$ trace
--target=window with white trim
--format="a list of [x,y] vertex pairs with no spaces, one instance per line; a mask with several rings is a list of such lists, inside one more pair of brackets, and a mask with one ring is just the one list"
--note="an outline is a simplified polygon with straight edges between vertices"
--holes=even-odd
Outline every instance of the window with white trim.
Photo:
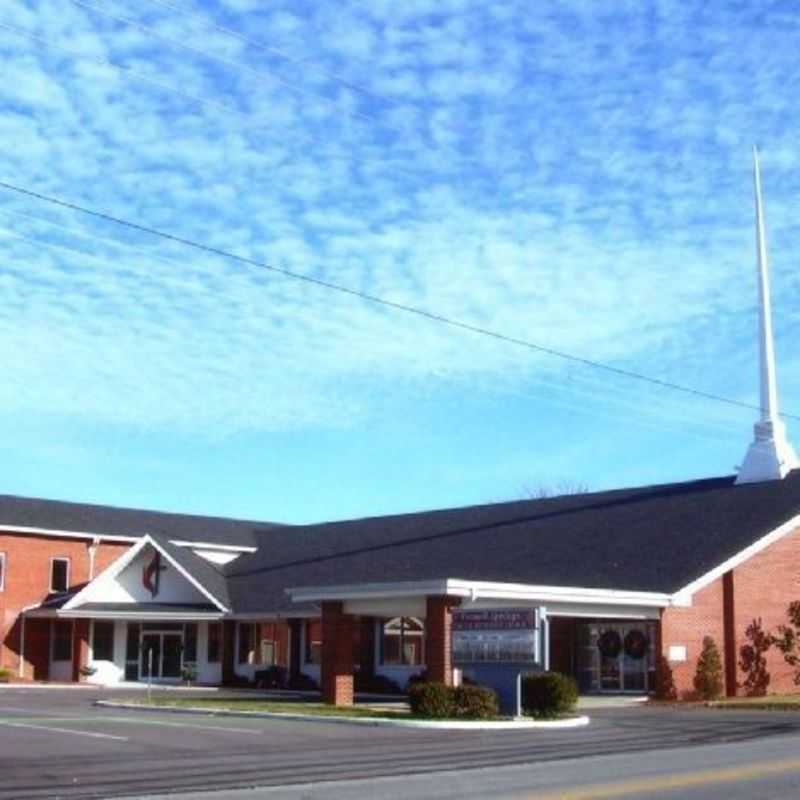
[[4,590],[5,577],[6,569],[6,555],[4,552],[0,552],[0,591]]
[[69,583],[70,562],[69,558],[51,558],[50,588],[50,592],[59,593],[68,591]]
[[381,663],[385,665],[411,665],[416,666],[424,664],[424,624],[421,619],[413,617],[397,617],[384,622],[382,629],[381,646]]

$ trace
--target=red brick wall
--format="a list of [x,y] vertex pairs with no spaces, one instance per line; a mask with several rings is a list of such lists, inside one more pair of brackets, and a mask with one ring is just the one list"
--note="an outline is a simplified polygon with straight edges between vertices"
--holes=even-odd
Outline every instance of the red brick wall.
[[452,608],[460,605],[460,599],[448,596],[427,596],[426,601],[425,642],[425,651],[428,680],[448,684],[452,684],[452,641],[451,637],[452,623]]
[[322,648],[321,671],[323,702],[334,705],[352,705],[354,690],[353,661],[353,641],[355,629],[355,618],[351,615],[343,613],[343,604],[339,602],[323,601],[321,617],[322,625]]
[[[664,610],[661,619],[661,661],[659,665],[659,674],[660,692],[670,695],[673,688],[678,698],[686,698],[693,693],[693,681],[698,657],[701,651],[703,638],[707,635],[713,637],[722,655],[724,642],[723,607],[723,587],[721,578],[696,593],[692,599],[692,606],[687,608],[672,607]],[[667,658],[670,646],[685,646],[687,659],[683,662],[669,662]]]
[[[0,533],[0,552],[5,553],[4,589],[0,593],[0,667],[9,668],[16,677],[19,667],[19,650],[20,626],[18,618],[22,608],[39,603],[47,597],[50,587],[50,559],[56,557],[70,558],[69,581],[72,588],[89,581],[89,547],[91,540],[9,533]],[[33,620],[26,620],[26,677],[33,677],[34,664],[39,679],[47,662],[49,637],[42,632],[48,628],[47,620],[40,625],[33,625]],[[95,552],[95,576],[130,547],[130,543],[102,542]]]
[[[734,606],[734,628],[736,633],[738,662],[738,649],[747,642],[745,631],[751,622],[760,618],[764,631],[777,633],[777,627],[787,622],[786,611],[790,602],[800,599],[800,529],[797,529],[733,570]],[[766,652],[768,680],[767,692],[793,692],[799,689],[793,682],[793,670],[785,662],[782,654],[776,647]],[[746,678],[740,668],[738,674],[740,685]]]
[[[765,549],[694,595],[691,608],[668,608],[662,613],[661,652],[665,659],[670,645],[685,645],[687,649],[687,662],[666,664],[679,697],[690,695],[693,690],[692,683],[704,635],[711,635],[719,647],[725,669],[727,694],[743,694],[746,676],[739,665],[741,647],[748,642],[746,630],[753,621],[760,621],[764,633],[777,633],[778,626],[787,622],[786,611],[790,602],[800,599],[800,528]],[[780,651],[773,647],[765,653],[768,682],[763,688],[767,693],[799,691],[793,680],[793,671],[785,662]]]

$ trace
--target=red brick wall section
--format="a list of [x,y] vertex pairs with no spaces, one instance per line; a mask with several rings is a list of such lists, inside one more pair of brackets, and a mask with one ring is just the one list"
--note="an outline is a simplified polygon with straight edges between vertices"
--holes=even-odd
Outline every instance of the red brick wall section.
[[[751,622],[760,620],[763,631],[777,633],[778,626],[787,622],[786,610],[790,602],[800,599],[800,528],[781,539],[733,570],[735,617],[735,628],[737,644],[737,666],[739,650],[747,642],[746,631]],[[774,647],[766,653],[768,683],[765,688],[766,693],[797,692],[799,688],[793,683],[793,670],[786,663],[781,652]],[[738,673],[740,687],[745,682],[746,675],[739,668]]]
[[[708,635],[713,637],[722,655],[724,644],[723,608],[723,587],[722,577],[696,593],[692,600],[692,606],[687,608],[671,607],[663,611],[661,621],[661,658],[659,666],[660,693],[667,695],[674,693],[678,699],[689,699],[694,692],[693,683],[697,660],[702,648],[703,638]],[[669,646],[684,646],[686,650],[686,661],[668,661]]]
[[[0,666],[11,670],[15,677],[19,673],[19,615],[22,608],[39,603],[47,597],[50,587],[50,562],[52,557],[66,557],[70,559],[69,579],[71,588],[89,581],[90,566],[89,549],[92,540],[9,533],[3,532],[0,536],[0,552],[5,554],[4,588],[0,593]],[[42,673],[49,654],[37,652],[50,640],[38,630],[30,633],[30,654],[26,642],[25,677],[33,678],[33,663],[36,663],[37,678]],[[101,542],[95,553],[95,576],[130,547],[130,543]],[[26,640],[31,626],[32,620],[26,620]]]
[[460,605],[460,599],[448,596],[427,596],[426,601],[426,648],[425,652],[428,680],[452,685],[452,640],[451,636],[452,622],[452,608]]
[[352,705],[354,688],[353,671],[353,645],[355,617],[343,613],[343,606],[341,602],[323,601],[321,617],[322,625],[322,643],[321,670],[323,702],[333,705]]
[[[740,666],[741,648],[748,643],[747,628],[755,621],[766,634],[777,634],[779,625],[787,623],[786,611],[790,602],[800,599],[800,527],[695,594],[690,608],[669,608],[662,613],[662,654],[666,660],[669,645],[686,645],[687,661],[683,663],[666,663],[679,698],[690,696],[693,690],[692,681],[704,635],[712,635],[720,650],[726,675],[726,695],[745,694],[747,676]],[[798,687],[793,680],[793,669],[786,664],[780,651],[774,647],[765,652],[766,666],[765,682],[755,693],[798,692]]]

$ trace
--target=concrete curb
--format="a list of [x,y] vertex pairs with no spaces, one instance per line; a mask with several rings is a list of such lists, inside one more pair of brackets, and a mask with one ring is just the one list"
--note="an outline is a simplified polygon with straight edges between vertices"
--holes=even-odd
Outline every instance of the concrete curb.
[[326,723],[427,729],[487,731],[496,730],[563,729],[582,727],[588,725],[591,720],[587,715],[567,719],[539,721],[534,720],[482,721],[449,721],[381,718],[367,718],[274,712],[218,710],[196,707],[149,706],[133,703],[98,700],[93,705],[101,707],[142,711],[220,717],[260,718],[290,721],[322,722]]

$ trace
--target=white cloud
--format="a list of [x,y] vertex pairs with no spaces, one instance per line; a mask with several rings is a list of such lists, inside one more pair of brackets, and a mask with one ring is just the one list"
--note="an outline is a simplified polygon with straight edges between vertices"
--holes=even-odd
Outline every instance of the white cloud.
[[[700,19],[697,52],[682,43],[684,19],[663,17],[652,35],[635,4],[602,21],[585,7],[512,14],[459,2],[341,3],[336,10],[278,2],[269,12],[248,0],[184,4],[291,55],[292,61],[231,39],[145,0],[140,8],[111,3],[100,6],[144,20],[163,34],[216,56],[191,53],[69,4],[56,16],[45,2],[10,3],[2,18],[91,58],[83,60],[0,30],[5,106],[1,173],[11,180],[295,271],[550,346],[724,394],[751,398],[751,384],[743,377],[752,313],[750,211],[747,140],[764,136],[779,326],[790,325],[790,252],[798,229],[792,210],[800,184],[790,105],[779,102],[786,65],[767,32],[745,41],[737,28],[723,37]],[[96,259],[4,237],[0,334],[7,369],[0,393],[0,410],[63,413],[146,427],[181,426],[194,431],[280,430],[289,427],[354,425],[375,411],[369,396],[392,384],[422,393],[433,375],[516,392],[542,383],[580,403],[600,393],[615,398],[616,407],[644,398],[655,413],[686,417],[689,406],[601,378],[592,372],[387,309],[4,194],[0,210],[12,207],[136,247],[131,251],[0,214],[0,226],[52,245],[79,248]],[[112,59],[167,85],[160,88],[90,59]],[[336,76],[374,92],[369,94],[337,82]],[[607,35],[622,25],[629,33],[624,40]],[[195,104],[177,91],[204,97],[208,104]],[[724,50],[704,52],[705,36]],[[741,67],[733,55],[750,41]],[[713,422],[715,411],[704,407],[698,415]],[[786,387],[800,403],[795,380]]]

